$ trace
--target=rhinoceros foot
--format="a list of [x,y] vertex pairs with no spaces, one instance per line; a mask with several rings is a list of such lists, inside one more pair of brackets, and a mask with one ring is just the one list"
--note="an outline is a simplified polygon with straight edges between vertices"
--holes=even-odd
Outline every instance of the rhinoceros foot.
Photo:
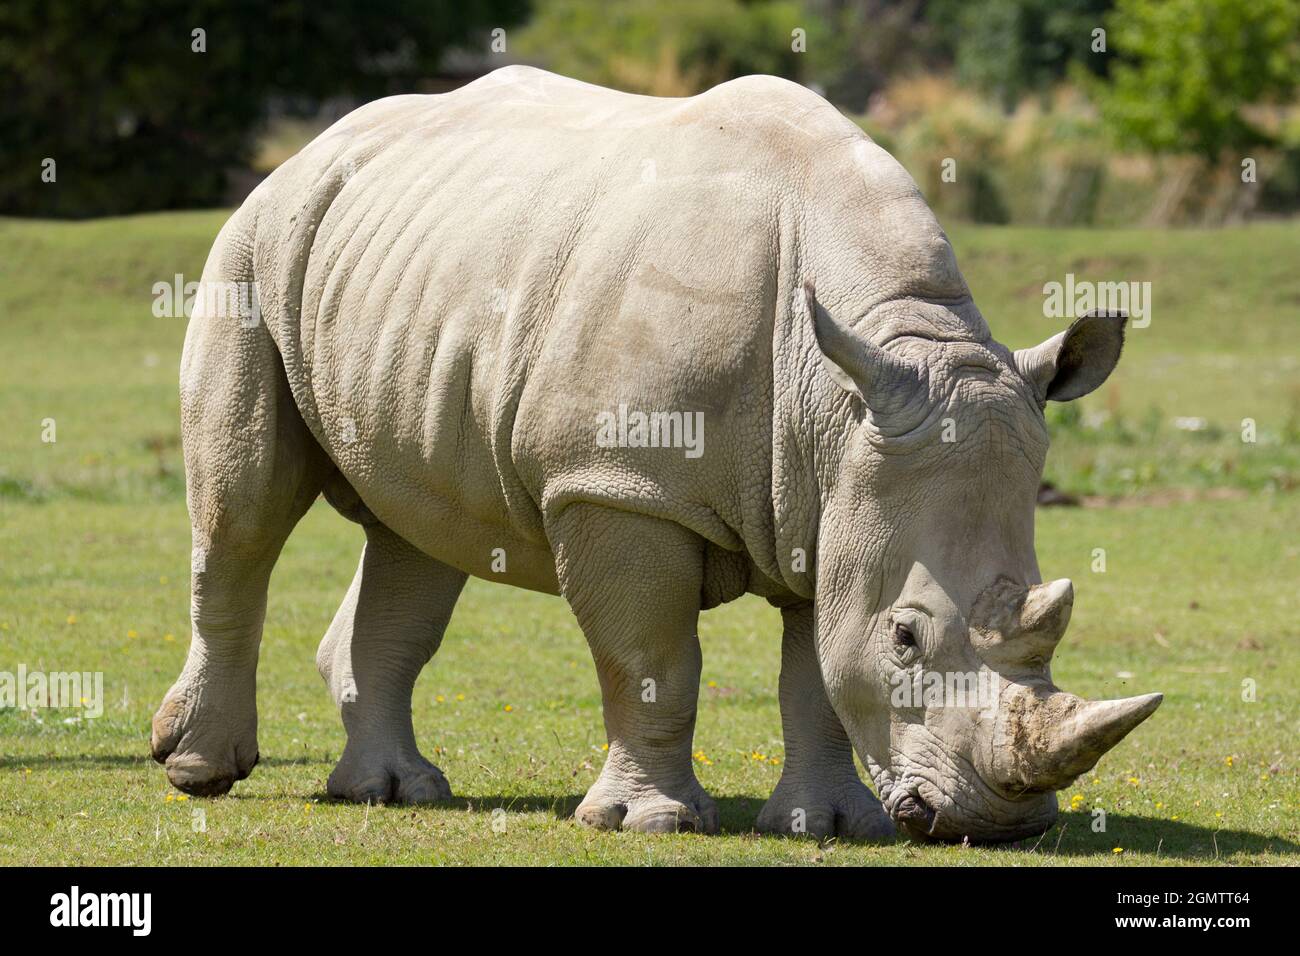
[[831,837],[859,841],[885,841],[895,838],[896,829],[874,794],[858,779],[847,780],[835,786],[813,780],[795,782],[784,776],[760,813],[756,823],[758,832],[777,835],[806,836],[822,840]]
[[597,830],[614,830],[621,829],[649,833],[693,832],[707,834],[716,834],[720,827],[718,810],[715,802],[696,781],[692,781],[682,794],[675,795],[653,789],[638,788],[620,793],[618,788],[598,781],[576,810],[575,817],[579,823]]
[[207,688],[202,698],[202,707],[184,675],[167,694],[152,721],[151,752],[154,760],[164,765],[169,782],[178,790],[195,796],[210,797],[224,795],[237,781],[248,777],[259,758],[256,734],[256,710],[252,702],[240,703],[216,693],[217,688]]
[[452,796],[451,788],[441,770],[418,754],[388,755],[371,753],[365,756],[353,756],[346,748],[343,757],[328,779],[327,790],[332,798],[359,803],[390,804],[430,804],[448,801]]

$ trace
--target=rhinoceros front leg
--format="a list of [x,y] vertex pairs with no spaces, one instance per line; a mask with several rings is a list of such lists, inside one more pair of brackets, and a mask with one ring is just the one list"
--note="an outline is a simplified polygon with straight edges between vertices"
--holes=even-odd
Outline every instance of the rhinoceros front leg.
[[813,605],[808,603],[783,608],[783,636],[779,696],[786,753],[782,776],[758,818],[757,827],[761,832],[870,840],[886,839],[894,835],[894,828],[879,801],[857,776],[851,744],[825,693],[814,642]]
[[601,686],[609,753],[601,774],[575,812],[579,823],[599,829],[630,829],[645,832],[718,831],[717,807],[696,780],[691,758],[701,664],[696,628],[700,606],[703,544],[696,534],[665,520],[584,504],[569,505],[548,527],[561,587],[591,647]]
[[450,788],[440,769],[419,754],[411,717],[412,689],[420,671],[437,650],[467,575],[424,554],[381,524],[367,525],[367,542],[351,586],[318,650],[317,665],[340,711],[348,737],[342,757],[326,784],[331,797],[359,802],[430,803],[451,798]]

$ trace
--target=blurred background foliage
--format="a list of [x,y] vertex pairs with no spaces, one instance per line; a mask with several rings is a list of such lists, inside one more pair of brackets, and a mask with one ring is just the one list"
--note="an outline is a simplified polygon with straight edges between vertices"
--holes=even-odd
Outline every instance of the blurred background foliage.
[[[0,213],[80,217],[158,209],[218,205],[229,200],[227,185],[252,158],[270,115],[314,114],[327,98],[341,96],[359,101],[411,90],[426,76],[438,73],[446,49],[476,40],[490,25],[518,22],[528,11],[527,0],[81,0],[3,0],[0,13]],[[58,188],[41,188],[41,163],[46,157],[55,159]],[[202,30],[203,52],[196,52],[194,30]]]
[[[508,63],[527,62],[594,83],[652,95],[685,96],[750,72],[782,75],[821,92],[904,162],[942,218],[1043,225],[1218,224],[1300,211],[1300,0],[427,0],[8,0],[0,9],[0,213],[68,217],[233,204],[269,171],[346,110],[390,92],[442,92]],[[59,189],[41,188],[41,162],[56,159]],[[192,30],[205,30],[206,51],[193,52]],[[956,160],[956,182],[941,177],[945,159]],[[1243,184],[1243,162],[1257,179]]]
[[521,33],[514,52],[525,61],[543,65],[556,72],[616,89],[662,96],[689,96],[732,78],[752,74],[770,74],[794,78],[801,76],[800,54],[793,51],[790,32],[798,26],[811,31],[814,45],[829,42],[824,22],[809,18],[798,0],[774,0],[748,3],[741,0],[628,0],[604,4],[581,0],[553,0],[535,3],[535,16]]

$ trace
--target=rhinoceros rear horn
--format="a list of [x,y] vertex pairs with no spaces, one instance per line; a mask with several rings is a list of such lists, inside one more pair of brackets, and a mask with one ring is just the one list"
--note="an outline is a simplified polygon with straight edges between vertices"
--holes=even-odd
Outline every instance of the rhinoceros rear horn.
[[1004,776],[1004,782],[1018,788],[1037,790],[1061,789],[1092,768],[1102,756],[1156,710],[1163,698],[1159,693],[1114,700],[1089,701],[1058,690],[1043,696],[1025,695],[1023,709],[1012,718],[1012,739],[1003,742],[1010,745],[1012,772]]
[[812,282],[805,282],[796,297],[798,308],[806,314],[813,327],[825,370],[837,385],[862,399],[871,411],[878,425],[886,425],[885,430],[896,434],[916,423],[908,421],[928,403],[928,390],[921,370],[900,357],[872,343],[835,318],[817,302]]
[[1068,578],[1027,587],[1005,578],[997,581],[980,596],[971,611],[972,643],[989,664],[1006,668],[1040,668],[1049,663],[1056,647],[1063,637],[1070,620],[1074,597],[1072,582]]

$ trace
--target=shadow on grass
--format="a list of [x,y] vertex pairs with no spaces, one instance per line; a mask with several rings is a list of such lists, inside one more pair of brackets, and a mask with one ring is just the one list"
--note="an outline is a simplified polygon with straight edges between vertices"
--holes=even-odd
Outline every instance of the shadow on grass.
[[1074,858],[1116,856],[1115,849],[1120,847],[1126,853],[1140,853],[1172,858],[1210,862],[1236,854],[1300,854],[1300,844],[1281,836],[1234,829],[1205,827],[1179,821],[1113,813],[1107,817],[1105,833],[1093,833],[1088,817],[1075,821],[1065,815],[1041,840],[1025,841],[1007,847],[1010,851]]
[[[147,752],[133,755],[113,754],[44,754],[21,757],[0,756],[0,770],[44,767],[53,768],[73,768],[79,766],[125,767],[138,766],[161,767]],[[278,766],[294,766],[318,764],[333,766],[333,762],[327,757],[263,757],[258,760],[257,767]]]
[[[571,819],[585,794],[551,795],[540,794],[536,795],[454,795],[450,801],[435,805],[430,809],[452,809],[489,814],[498,809],[519,813],[549,812],[558,819]],[[753,833],[753,823],[766,798],[724,797],[714,797],[719,809],[722,834],[739,835]],[[342,803],[347,801],[336,800],[323,791],[312,794],[312,798],[323,802]]]
[[[1110,814],[1106,833],[1092,833],[1089,819],[1078,821],[1063,819],[1039,839],[982,847],[986,851],[1007,855],[1007,864],[1031,856],[1108,859],[1115,856],[1114,847],[1122,847],[1126,853],[1144,853],[1162,857],[1209,862],[1239,854],[1300,854],[1300,844],[1280,836],[1233,829],[1217,829],[1169,820]],[[549,812],[558,819],[571,819],[583,795],[490,795],[458,796],[437,807],[489,814],[498,809],[520,813]],[[721,834],[734,836],[754,834],[754,824],[766,798],[723,796],[715,798],[720,812]],[[318,800],[331,801],[324,792],[314,795]]]
[[[1005,855],[1009,864],[1017,857],[1054,857],[1110,859],[1118,846],[1125,852],[1209,863],[1239,854],[1250,855],[1272,854],[1300,856],[1300,844],[1285,837],[1235,829],[1205,827],[1179,821],[1113,813],[1108,816],[1106,833],[1093,833],[1089,816],[1064,813],[1055,826],[1040,838],[981,849]],[[557,820],[571,819],[584,794],[482,795],[456,796],[450,801],[427,809],[452,809],[488,814],[498,809],[519,813],[550,812]],[[0,771],[29,768],[71,769],[80,766],[112,768],[155,768],[159,766],[146,754],[44,754],[19,758],[0,755]],[[750,835],[766,797],[716,796],[722,834],[736,836]],[[306,757],[263,758],[258,766],[297,766],[320,763],[329,767],[331,760]],[[232,793],[219,799],[283,801],[283,794],[241,793],[238,784]],[[321,789],[310,796],[322,802],[339,803]]]

